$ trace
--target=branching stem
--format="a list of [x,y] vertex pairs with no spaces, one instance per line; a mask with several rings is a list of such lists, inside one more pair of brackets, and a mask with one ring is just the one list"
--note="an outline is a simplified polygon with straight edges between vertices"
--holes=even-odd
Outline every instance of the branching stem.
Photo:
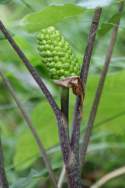
[[[91,26],[90,31],[88,38],[87,46],[85,52],[84,58],[83,60],[83,64],[81,70],[80,77],[82,81],[83,85],[85,85],[87,79],[89,67],[90,62],[94,45],[96,34],[97,29],[98,27],[101,14],[102,10],[103,9],[100,8],[96,9],[93,17]],[[75,155],[75,156],[77,163],[77,168],[78,174],[80,174],[79,159],[79,147],[80,131],[81,113],[81,107],[80,109],[81,103],[81,97],[77,97],[74,114],[73,118],[73,128],[71,138],[71,146],[72,150]],[[59,181],[58,182],[58,188],[61,188],[62,186],[65,174],[65,170],[63,166],[63,168],[60,177]]]
[[[92,129],[93,127],[97,112],[98,108],[102,93],[104,86],[105,81],[111,59],[112,55],[116,40],[118,32],[119,25],[120,21],[120,18],[119,20],[115,26],[114,27],[112,34],[110,43],[107,52],[105,60],[104,66],[101,73],[99,82],[97,88],[96,92],[92,106],[89,118],[85,132],[83,138],[83,143],[81,147],[80,155],[80,159],[81,165],[83,165],[85,161],[85,159],[86,153],[90,138]],[[121,13],[123,11],[124,3],[125,2],[121,2],[120,4],[119,11]]]

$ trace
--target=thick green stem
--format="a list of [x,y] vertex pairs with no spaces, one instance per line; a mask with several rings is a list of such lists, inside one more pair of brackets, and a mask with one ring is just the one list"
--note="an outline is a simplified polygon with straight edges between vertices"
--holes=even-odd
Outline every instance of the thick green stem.
[[63,86],[61,93],[61,110],[67,123],[67,127],[68,137],[69,135],[69,89],[64,87]]

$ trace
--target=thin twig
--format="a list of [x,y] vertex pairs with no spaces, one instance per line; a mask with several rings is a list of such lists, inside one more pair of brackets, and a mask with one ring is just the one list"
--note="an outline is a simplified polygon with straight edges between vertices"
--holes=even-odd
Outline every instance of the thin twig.
[[0,137],[0,188],[9,188],[9,186],[6,175],[5,170],[4,163],[4,159],[2,145],[1,138],[1,134]]
[[[97,8],[95,11],[92,21],[92,22],[88,38],[88,41],[83,60],[83,64],[81,70],[80,77],[84,87],[85,87],[87,79],[89,69],[90,61],[91,59],[94,46],[96,34],[98,27],[102,10],[101,8]],[[76,102],[74,114],[73,125],[72,135],[71,140],[71,146],[74,152],[77,156],[76,157],[77,161],[79,161],[79,147],[80,131],[81,115],[81,111],[80,106],[83,101],[81,101],[81,97],[77,97]]]
[[[100,100],[104,86],[105,81],[111,59],[112,55],[116,40],[119,26],[120,20],[120,18],[113,30],[111,39],[108,50],[107,51],[106,57],[103,69],[101,73],[99,82],[97,88],[94,100],[92,106],[89,118],[87,125],[87,127],[84,134],[83,139],[83,143],[81,147],[80,156],[80,163],[84,165],[86,153],[90,138],[91,134],[91,133],[96,116],[98,107],[99,105]],[[121,13],[123,11],[124,3],[123,1],[120,5],[119,12]]]
[[109,181],[113,179],[113,178],[117,178],[117,177],[122,175],[125,174],[125,166],[122,167],[117,169],[112,171],[112,172],[109,173],[104,176],[100,179],[94,184],[90,187],[92,188],[100,188],[101,187]]
[[0,70],[0,75],[2,78],[4,83],[10,94],[13,98],[17,105],[23,117],[27,124],[27,125],[31,132],[39,149],[41,156],[42,157],[46,167],[48,171],[53,184],[53,187],[57,187],[56,183],[56,179],[53,172],[52,168],[45,150],[42,142],[38,134],[37,133],[36,129],[35,129],[29,116],[23,107],[23,106],[17,96],[10,82],[4,75]]

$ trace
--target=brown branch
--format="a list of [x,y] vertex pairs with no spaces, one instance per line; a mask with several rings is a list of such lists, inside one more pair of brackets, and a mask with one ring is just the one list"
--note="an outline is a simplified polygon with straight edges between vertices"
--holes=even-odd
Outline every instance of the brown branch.
[[[80,156],[80,160],[81,164],[84,164],[85,160],[86,153],[90,138],[91,134],[91,133],[96,116],[100,100],[104,86],[105,81],[111,59],[112,55],[116,40],[119,26],[120,20],[120,18],[113,30],[110,43],[108,48],[106,57],[103,69],[101,73],[99,82],[97,88],[94,100],[92,106],[89,118],[87,125],[87,127],[84,134],[83,139],[83,143],[81,147]],[[119,12],[121,13],[123,11],[124,3],[123,1],[120,5]]]
[[[89,68],[91,58],[94,46],[96,34],[98,27],[102,10],[103,9],[100,8],[96,9],[93,17],[91,26],[88,38],[88,41],[83,60],[83,64],[81,70],[80,77],[84,87],[85,87],[87,79]],[[80,110],[81,103],[84,101],[81,101],[81,97],[77,97],[76,102],[74,114],[73,125],[72,136],[71,141],[71,145],[72,149],[77,156],[76,157],[77,161],[79,161],[79,144],[80,132],[81,114],[81,108]]]
[[23,107],[23,106],[17,96],[10,82],[4,75],[0,70],[0,75],[2,78],[4,83],[10,94],[13,98],[17,105],[23,117],[27,124],[27,125],[31,132],[39,149],[41,156],[42,157],[46,167],[49,173],[50,177],[52,181],[53,187],[57,188],[56,183],[56,181],[52,168],[45,150],[42,142],[40,138],[37,133],[36,129],[35,129],[29,116]]
[[1,134],[0,136],[0,188],[9,188],[9,186],[6,175],[4,165],[4,159],[2,145],[1,138]]

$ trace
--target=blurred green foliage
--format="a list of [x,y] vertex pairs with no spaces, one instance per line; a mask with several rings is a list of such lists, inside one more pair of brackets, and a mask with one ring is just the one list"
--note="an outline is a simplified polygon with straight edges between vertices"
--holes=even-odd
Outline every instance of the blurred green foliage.
[[[97,116],[89,148],[83,177],[91,184],[91,179],[88,178],[92,174],[94,181],[104,174],[120,166],[124,165],[125,151],[125,89],[124,85],[125,81],[125,56],[124,49],[125,39],[124,35],[125,29],[125,20],[124,16],[125,12],[121,15],[117,14],[117,10],[119,1],[106,1],[100,1],[104,5],[103,11],[91,64],[86,96],[84,114],[84,118],[81,127],[81,133],[83,133],[91,107],[92,102],[99,77],[99,74],[103,66],[106,51],[109,44],[112,29],[120,16],[121,22],[118,37],[109,71]],[[64,36],[69,42],[74,52],[78,57],[82,64],[82,59],[87,40],[88,33],[94,11],[93,7],[98,6],[99,0],[90,1],[62,0],[35,0],[0,0],[0,19],[2,19],[10,32],[18,44],[32,63],[38,70],[58,103],[60,98],[60,90],[49,79],[45,67],[41,66],[41,61],[37,51],[36,36],[39,30],[50,25],[54,25]],[[33,138],[17,108],[14,102],[0,79],[0,126],[2,134],[2,138],[4,147],[5,161],[8,178],[12,188],[24,188],[51,187],[48,177],[48,173],[40,158],[39,152]],[[4,37],[0,33],[0,69],[5,72],[6,76],[9,78],[25,108],[29,113],[36,128],[45,146],[56,175],[58,176],[62,165],[62,159],[58,139],[58,132],[55,119],[53,113],[41,92],[39,90],[36,84]],[[103,187],[110,188],[124,187],[124,178],[121,177],[108,183]],[[71,94],[70,105],[70,123],[75,100],[75,96]]]

